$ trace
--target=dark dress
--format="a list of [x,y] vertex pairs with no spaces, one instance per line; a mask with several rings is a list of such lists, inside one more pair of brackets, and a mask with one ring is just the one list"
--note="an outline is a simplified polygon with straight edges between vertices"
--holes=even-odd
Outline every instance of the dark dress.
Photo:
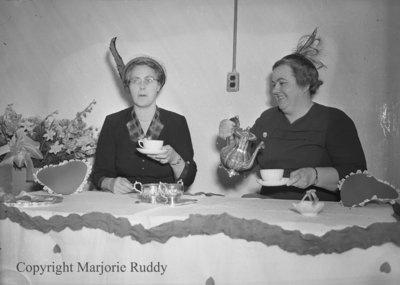
[[189,129],[185,117],[176,113],[160,108],[160,121],[164,126],[158,138],[152,138],[155,139],[164,140],[164,145],[170,145],[182,158],[185,162],[185,167],[180,177],[175,179],[173,171],[169,164],[162,164],[137,151],[138,144],[130,139],[127,124],[132,118],[131,113],[133,108],[131,107],[106,117],[100,133],[96,151],[96,156],[92,174],[92,181],[97,188],[100,189],[101,181],[106,177],[127,177],[132,183],[136,181],[143,183],[156,183],[160,182],[169,183],[173,183],[181,179],[186,187],[193,183],[197,171],[197,167],[193,158],[194,154]]
[[[291,124],[284,114],[276,107],[266,110],[256,121],[251,130],[257,137],[257,143],[262,139],[265,144],[265,149],[261,150],[257,158],[257,162],[261,169],[272,169],[276,168],[285,169],[284,177],[288,177],[291,171],[305,167],[333,167],[338,171],[340,179],[357,170],[366,170],[366,162],[363,150],[353,121],[342,110],[314,103],[308,113]],[[301,199],[307,189],[283,186],[269,187],[263,186],[260,193],[278,199]],[[327,200],[340,201],[339,192],[334,193],[312,185],[309,189],[316,189],[319,200]]]

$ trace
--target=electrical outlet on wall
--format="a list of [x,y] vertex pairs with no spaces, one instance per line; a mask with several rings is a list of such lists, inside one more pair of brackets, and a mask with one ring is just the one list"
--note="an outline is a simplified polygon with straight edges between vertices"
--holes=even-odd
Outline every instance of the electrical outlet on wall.
[[239,73],[235,71],[231,71],[233,72],[228,72],[227,77],[227,91],[230,92],[237,92],[239,89]]

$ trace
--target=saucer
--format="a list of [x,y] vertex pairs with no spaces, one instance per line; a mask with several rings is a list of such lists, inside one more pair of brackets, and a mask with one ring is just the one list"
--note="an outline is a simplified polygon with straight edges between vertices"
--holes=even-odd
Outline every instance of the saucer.
[[290,178],[282,178],[282,179],[275,181],[265,181],[261,179],[257,179],[257,182],[262,185],[265,186],[278,186],[285,185],[289,179]]
[[153,150],[146,149],[142,148],[137,148],[138,151],[143,154],[149,154],[154,155],[166,153],[168,151],[167,149]]

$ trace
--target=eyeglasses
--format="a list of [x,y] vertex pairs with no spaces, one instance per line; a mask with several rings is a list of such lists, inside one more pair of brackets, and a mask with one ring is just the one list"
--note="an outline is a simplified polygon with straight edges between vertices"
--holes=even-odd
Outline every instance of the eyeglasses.
[[158,81],[159,80],[152,77],[146,77],[143,79],[142,79],[138,77],[134,77],[129,81],[129,85],[130,84],[141,86],[143,83],[146,87],[147,86],[151,84],[156,81]]

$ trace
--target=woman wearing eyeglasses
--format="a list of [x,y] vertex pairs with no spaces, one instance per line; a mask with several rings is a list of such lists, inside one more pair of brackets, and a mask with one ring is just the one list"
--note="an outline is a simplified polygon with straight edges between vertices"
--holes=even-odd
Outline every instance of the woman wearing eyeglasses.
[[[178,114],[158,107],[156,101],[166,81],[166,75],[163,66],[152,58],[144,56],[135,58],[126,64],[120,74],[126,91],[132,98],[133,106],[113,114],[107,116],[105,120],[99,136],[94,167],[91,179],[97,188],[110,191],[116,194],[121,194],[132,192],[133,188],[132,184],[136,181],[143,183],[173,183],[181,179],[186,187],[193,183],[198,168],[193,158],[194,154],[189,129],[185,117]],[[138,151],[138,141],[143,138],[165,141],[162,150],[152,154],[143,154]]]

